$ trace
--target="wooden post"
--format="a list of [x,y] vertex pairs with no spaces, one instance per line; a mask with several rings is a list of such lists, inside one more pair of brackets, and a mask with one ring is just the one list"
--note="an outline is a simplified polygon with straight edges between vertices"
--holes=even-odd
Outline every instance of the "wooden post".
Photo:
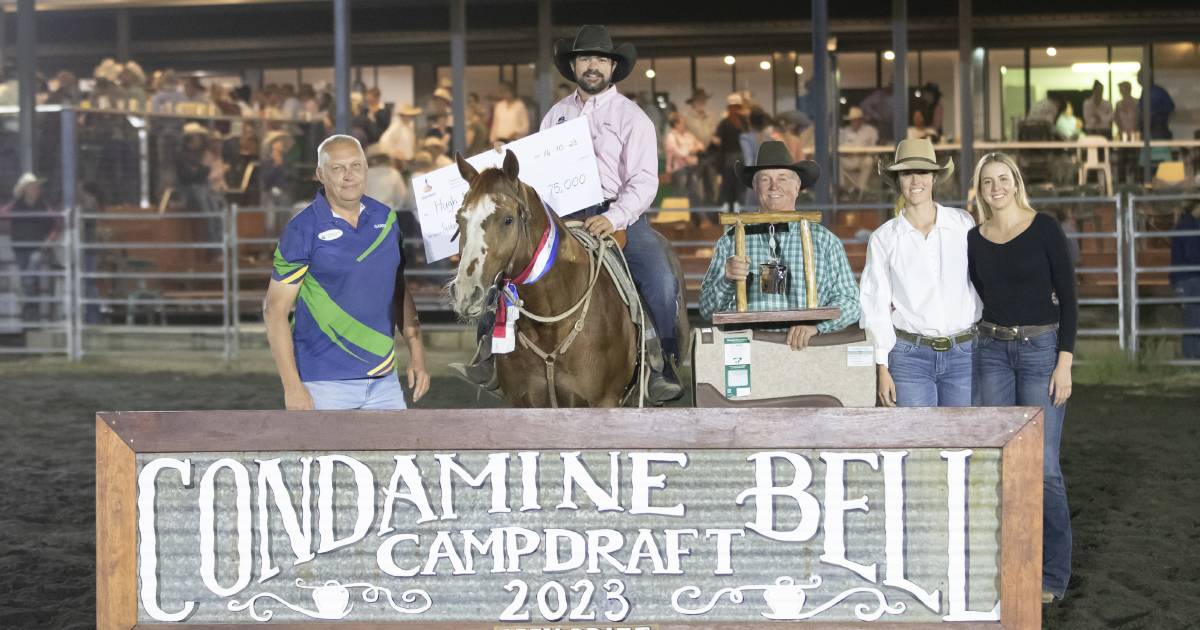
[[[745,257],[746,253],[745,242],[745,227],[743,222],[739,219],[735,224],[735,230],[734,234],[735,244],[735,256],[741,257]],[[736,282],[735,286],[736,294],[736,308],[737,312],[746,312],[748,308],[747,286],[745,278]]]

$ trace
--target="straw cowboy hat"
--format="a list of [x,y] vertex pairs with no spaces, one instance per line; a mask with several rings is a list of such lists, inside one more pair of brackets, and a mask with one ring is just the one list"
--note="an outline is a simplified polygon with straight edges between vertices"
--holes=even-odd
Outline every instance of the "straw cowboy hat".
[[753,166],[746,166],[740,160],[735,163],[735,172],[739,180],[748,188],[753,188],[753,175],[759,171],[773,169],[785,169],[793,171],[800,177],[801,185],[801,190],[808,188],[818,180],[820,175],[820,167],[816,162],[809,160],[794,162],[792,157],[785,144],[780,141],[766,141],[761,144],[758,151],[756,162]]
[[565,38],[557,40],[554,45],[554,62],[561,75],[572,82],[577,81],[572,65],[573,57],[583,54],[595,54],[611,58],[616,62],[610,82],[615,84],[628,76],[637,60],[636,48],[631,43],[624,43],[615,47],[605,27],[597,25],[584,25],[580,29],[573,41]]
[[954,174],[954,164],[952,158],[948,157],[945,163],[941,165],[936,164],[936,156],[932,142],[927,139],[908,139],[898,142],[893,163],[885,167],[881,161],[877,165],[878,171],[882,178],[893,187],[896,187],[896,180],[902,171],[928,171],[937,172],[935,179],[935,184],[939,184],[947,180]]
[[27,172],[22,174],[15,184],[13,190],[13,197],[17,198],[21,197],[26,187],[32,184],[40,184],[46,181],[31,172]]
[[283,149],[285,152],[291,149],[295,142],[294,136],[286,131],[282,130],[272,130],[265,135],[262,142],[262,150],[269,151],[272,145],[276,142],[282,140],[284,144]]
[[208,128],[201,124],[193,121],[184,124],[182,131],[183,135],[191,135],[195,134],[202,135],[208,135],[209,131]]
[[396,108],[396,115],[414,117],[422,113],[422,108],[414,106],[408,103],[405,103]]
[[857,119],[861,119],[865,118],[863,110],[857,106],[851,106],[848,111],[848,112],[844,118],[845,121],[852,121]]
[[443,100],[449,103],[453,103],[453,96],[450,90],[446,88],[442,87],[437,87],[434,91],[432,95],[434,98],[438,98]]

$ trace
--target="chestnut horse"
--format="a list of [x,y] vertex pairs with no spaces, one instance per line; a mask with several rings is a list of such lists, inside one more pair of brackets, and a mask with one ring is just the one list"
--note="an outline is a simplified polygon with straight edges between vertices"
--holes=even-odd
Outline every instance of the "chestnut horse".
[[529,265],[551,221],[558,228],[558,250],[553,263],[541,278],[529,284],[515,285],[523,312],[516,321],[518,340],[512,352],[495,355],[498,382],[506,400],[515,407],[614,407],[620,405],[628,386],[635,384],[639,333],[612,279],[600,268],[598,257],[567,230],[562,220],[547,209],[534,189],[518,179],[519,161],[511,151],[506,154],[502,169],[486,169],[481,173],[457,155],[458,169],[470,186],[457,216],[460,238],[460,257],[456,276],[449,286],[455,312],[463,319],[476,322],[491,305],[487,303],[491,288],[522,273]]

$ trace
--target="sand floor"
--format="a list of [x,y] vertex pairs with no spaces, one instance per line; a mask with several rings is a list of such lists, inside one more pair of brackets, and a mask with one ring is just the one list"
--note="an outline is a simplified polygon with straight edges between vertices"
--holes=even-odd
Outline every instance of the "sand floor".
[[[1075,575],[1068,599],[1046,609],[1044,628],[1092,630],[1099,628],[1178,630],[1200,627],[1200,447],[1200,379],[1188,378],[1167,385],[1121,386],[1077,385],[1068,413],[1062,458],[1074,517]],[[224,373],[218,368],[194,374],[102,369],[38,362],[20,366],[10,359],[0,364],[0,417],[4,431],[0,449],[0,629],[81,629],[94,627],[94,411],[99,410],[244,409],[277,408],[281,402],[277,378],[267,372]],[[426,407],[469,407],[495,403],[486,397],[480,401],[464,384],[438,376]]]

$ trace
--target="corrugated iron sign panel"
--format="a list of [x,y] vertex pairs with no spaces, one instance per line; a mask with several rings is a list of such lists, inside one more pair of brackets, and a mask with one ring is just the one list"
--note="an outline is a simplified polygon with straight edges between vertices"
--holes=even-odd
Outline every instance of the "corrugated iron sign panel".
[[[656,461],[643,470],[633,462],[639,451],[585,451],[579,456],[595,487],[570,484],[571,498],[564,498],[564,452],[538,451],[535,473],[531,454],[508,453],[503,495],[486,478],[475,488],[445,462],[452,461],[475,477],[501,454],[482,452],[436,453],[360,452],[139,454],[139,528],[139,622],[163,621],[174,615],[186,623],[335,620],[360,621],[481,621],[499,623],[581,621],[643,623],[760,621],[781,619],[938,621],[958,610],[990,612],[999,600],[1000,450],[910,449],[902,460],[902,478],[885,482],[885,459],[905,451],[795,450],[766,460],[761,451],[682,450],[687,465]],[[406,461],[415,465],[421,488],[392,479]],[[888,493],[904,501],[888,541]],[[288,497],[276,497],[267,473],[276,461]],[[867,457],[827,466],[832,453],[853,453]],[[830,534],[842,513],[844,554]],[[603,505],[614,475],[620,485],[616,504]],[[360,499],[355,473],[344,457],[359,464],[365,491]],[[682,515],[636,513],[682,505]],[[863,509],[829,509],[864,497]],[[335,541],[353,538],[359,523],[358,541],[334,549]],[[442,490],[447,478],[453,491],[446,506]],[[963,554],[954,554],[956,533],[962,537]],[[389,488],[409,499],[387,500]],[[965,475],[956,495],[955,470]],[[778,532],[772,540],[754,527]],[[528,483],[537,476],[536,501]],[[308,460],[307,503],[303,481]],[[333,491],[321,492],[323,476]],[[564,570],[545,570],[553,560]]]

